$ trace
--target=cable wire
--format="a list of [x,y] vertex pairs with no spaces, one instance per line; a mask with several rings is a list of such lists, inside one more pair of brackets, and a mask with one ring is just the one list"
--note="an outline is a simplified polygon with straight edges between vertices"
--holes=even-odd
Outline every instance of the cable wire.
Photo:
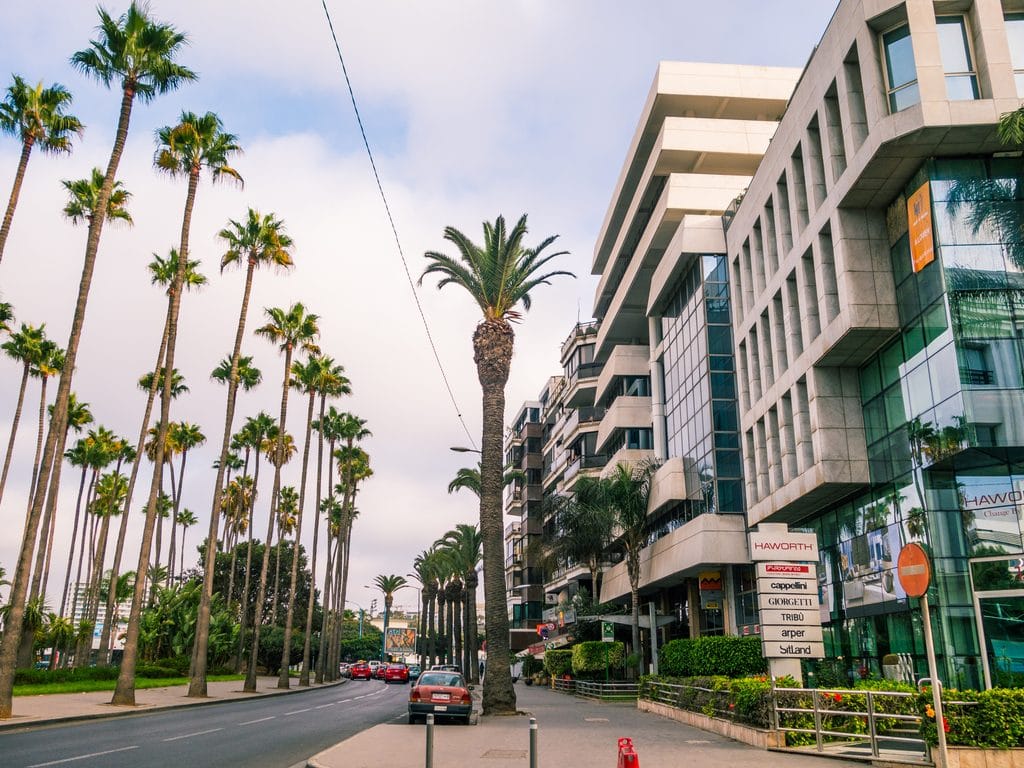
[[338,57],[365,148],[370,162],[376,184],[387,215],[401,262],[435,360],[459,420],[472,447],[476,450],[476,444],[462,414],[441,360],[410,272],[388,201],[386,197],[357,103],[349,75],[326,1],[322,0],[322,5]]

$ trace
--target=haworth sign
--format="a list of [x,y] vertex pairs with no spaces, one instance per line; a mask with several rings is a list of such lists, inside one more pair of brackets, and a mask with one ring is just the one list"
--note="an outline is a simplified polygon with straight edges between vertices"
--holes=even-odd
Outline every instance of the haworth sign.
[[785,560],[817,563],[819,558],[816,534],[810,533],[770,532],[751,531],[749,535],[750,556],[753,561]]

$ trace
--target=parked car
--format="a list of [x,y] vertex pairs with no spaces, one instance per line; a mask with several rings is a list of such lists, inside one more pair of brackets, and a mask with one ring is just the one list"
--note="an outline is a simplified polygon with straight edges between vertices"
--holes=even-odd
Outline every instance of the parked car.
[[378,660],[374,659],[366,662],[370,667],[371,672],[375,675],[378,668],[382,663]]
[[450,664],[435,664],[430,667],[430,671],[454,672],[461,674],[462,670],[458,665]]
[[411,688],[408,706],[408,720],[411,725],[433,713],[436,717],[451,718],[468,725],[471,721],[472,707],[472,698],[465,681],[460,673],[445,671],[429,671],[421,674],[416,684]]
[[339,673],[340,677],[346,678],[351,677],[351,672],[350,670],[352,665],[348,663],[341,663],[339,666]]
[[410,679],[409,668],[403,663],[391,663],[386,666],[383,677],[385,684],[393,682],[408,683]]
[[384,676],[387,668],[389,665],[385,663],[380,663],[374,670],[374,679],[384,680]]
[[369,680],[372,678],[372,670],[368,663],[364,662],[358,662],[350,667],[350,675],[352,680],[356,680],[360,679]]
[[420,664],[412,664],[408,666],[409,676],[410,681],[415,681],[420,675],[422,670]]

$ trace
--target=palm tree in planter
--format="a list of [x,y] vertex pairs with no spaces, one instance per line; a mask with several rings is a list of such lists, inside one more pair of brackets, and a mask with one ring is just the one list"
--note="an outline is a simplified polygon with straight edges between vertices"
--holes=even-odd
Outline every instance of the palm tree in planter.
[[[284,354],[285,362],[278,430],[281,435],[285,434],[287,414],[288,395],[290,387],[292,358],[295,351],[303,351],[309,354],[320,353],[314,341],[319,335],[318,315],[308,313],[302,303],[296,303],[286,310],[274,307],[265,309],[269,322],[256,330],[256,334],[278,345],[279,350]],[[254,661],[258,658],[262,605],[265,595],[270,546],[281,486],[281,467],[284,462],[284,456],[278,452],[275,468],[267,544],[265,548],[254,618],[251,660],[247,673],[244,690],[256,691],[256,665]]]
[[395,593],[402,588],[408,586],[408,583],[404,577],[397,575],[384,575],[382,574],[375,577],[372,584],[383,593],[385,610],[384,615],[382,649],[382,656],[381,660],[384,661],[386,645],[387,632],[390,614],[393,603]]
[[13,80],[0,104],[0,132],[16,137],[22,142],[22,149],[7,208],[0,229],[0,261],[2,259],[31,152],[36,146],[45,153],[71,153],[73,136],[82,134],[84,129],[78,118],[66,112],[72,101],[72,95],[66,88],[58,83],[46,88],[41,81],[33,88],[20,76],[14,75]]
[[[53,414],[45,443],[38,488],[47,488],[59,437],[63,433],[79,345],[105,216],[94,214],[106,211],[127,137],[133,104],[137,98],[145,102],[197,78],[193,72],[174,60],[187,38],[172,26],[151,20],[145,7],[133,2],[122,16],[116,19],[100,8],[99,38],[71,57],[72,65],[108,86],[115,84],[120,87],[122,96],[115,139],[101,189],[91,216],[79,288],[66,349],[66,362],[57,388]],[[28,585],[32,553],[45,500],[43,493],[35,493],[15,573],[10,620],[16,627],[21,624]],[[0,646],[0,720],[11,716],[17,638],[8,633]],[[132,684],[137,637],[133,636],[130,621],[126,657],[130,663],[122,667],[124,682],[122,689]],[[116,703],[134,703],[133,698],[123,693],[115,697]]]
[[[230,447],[238,385],[240,381],[239,366],[254,273],[258,266],[287,269],[294,265],[291,253],[292,239],[285,233],[283,222],[272,215],[262,215],[250,208],[245,223],[232,220],[217,235],[228,247],[221,260],[221,271],[233,264],[247,263],[247,269],[240,312],[227,382],[228,386],[224,427],[212,501],[210,542],[215,541],[216,518],[219,513],[226,457]],[[204,587],[201,593],[193,651],[192,672],[189,688],[189,696],[206,696],[206,661],[205,656],[208,640],[213,583],[216,558],[209,546],[204,564]],[[239,640],[239,649],[244,641],[245,617],[244,611]],[[254,668],[256,658],[252,656],[250,666]],[[236,663],[242,663],[240,649]],[[249,578],[249,568],[247,564],[246,582]]]
[[482,412],[480,529],[483,540],[486,618],[485,630],[490,672],[483,681],[483,713],[488,714],[514,713],[516,708],[510,669],[508,616],[506,610],[503,544],[502,480],[505,389],[509,374],[514,342],[512,323],[520,319],[519,304],[527,311],[531,305],[531,290],[559,275],[573,276],[564,271],[543,272],[549,262],[564,253],[543,253],[556,239],[550,236],[531,249],[522,244],[527,233],[527,218],[524,214],[509,231],[503,216],[483,224],[484,240],[482,247],[453,227],[446,227],[444,237],[458,249],[458,259],[436,252],[426,252],[429,263],[419,280],[437,273],[439,289],[452,283],[468,292],[484,316],[473,333],[474,360],[482,390]]

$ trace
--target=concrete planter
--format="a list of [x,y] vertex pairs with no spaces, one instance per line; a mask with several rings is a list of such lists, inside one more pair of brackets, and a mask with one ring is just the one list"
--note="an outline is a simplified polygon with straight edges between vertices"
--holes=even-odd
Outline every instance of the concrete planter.
[[[721,735],[758,748],[765,749],[784,746],[784,734],[718,718],[709,717],[704,714],[681,709],[665,704],[644,699],[637,699],[638,710],[653,713],[707,731]],[[954,765],[951,759],[949,768],[961,768]],[[980,763],[978,767],[992,765],[997,765]],[[964,768],[968,768],[969,764],[963,764]],[[1001,768],[1009,764],[999,764]],[[969,768],[974,768],[972,763]],[[1024,768],[1023,762],[1020,767]]]
[[948,768],[1024,768],[1024,749],[1020,748],[1004,749],[989,749],[969,747],[948,747]]

